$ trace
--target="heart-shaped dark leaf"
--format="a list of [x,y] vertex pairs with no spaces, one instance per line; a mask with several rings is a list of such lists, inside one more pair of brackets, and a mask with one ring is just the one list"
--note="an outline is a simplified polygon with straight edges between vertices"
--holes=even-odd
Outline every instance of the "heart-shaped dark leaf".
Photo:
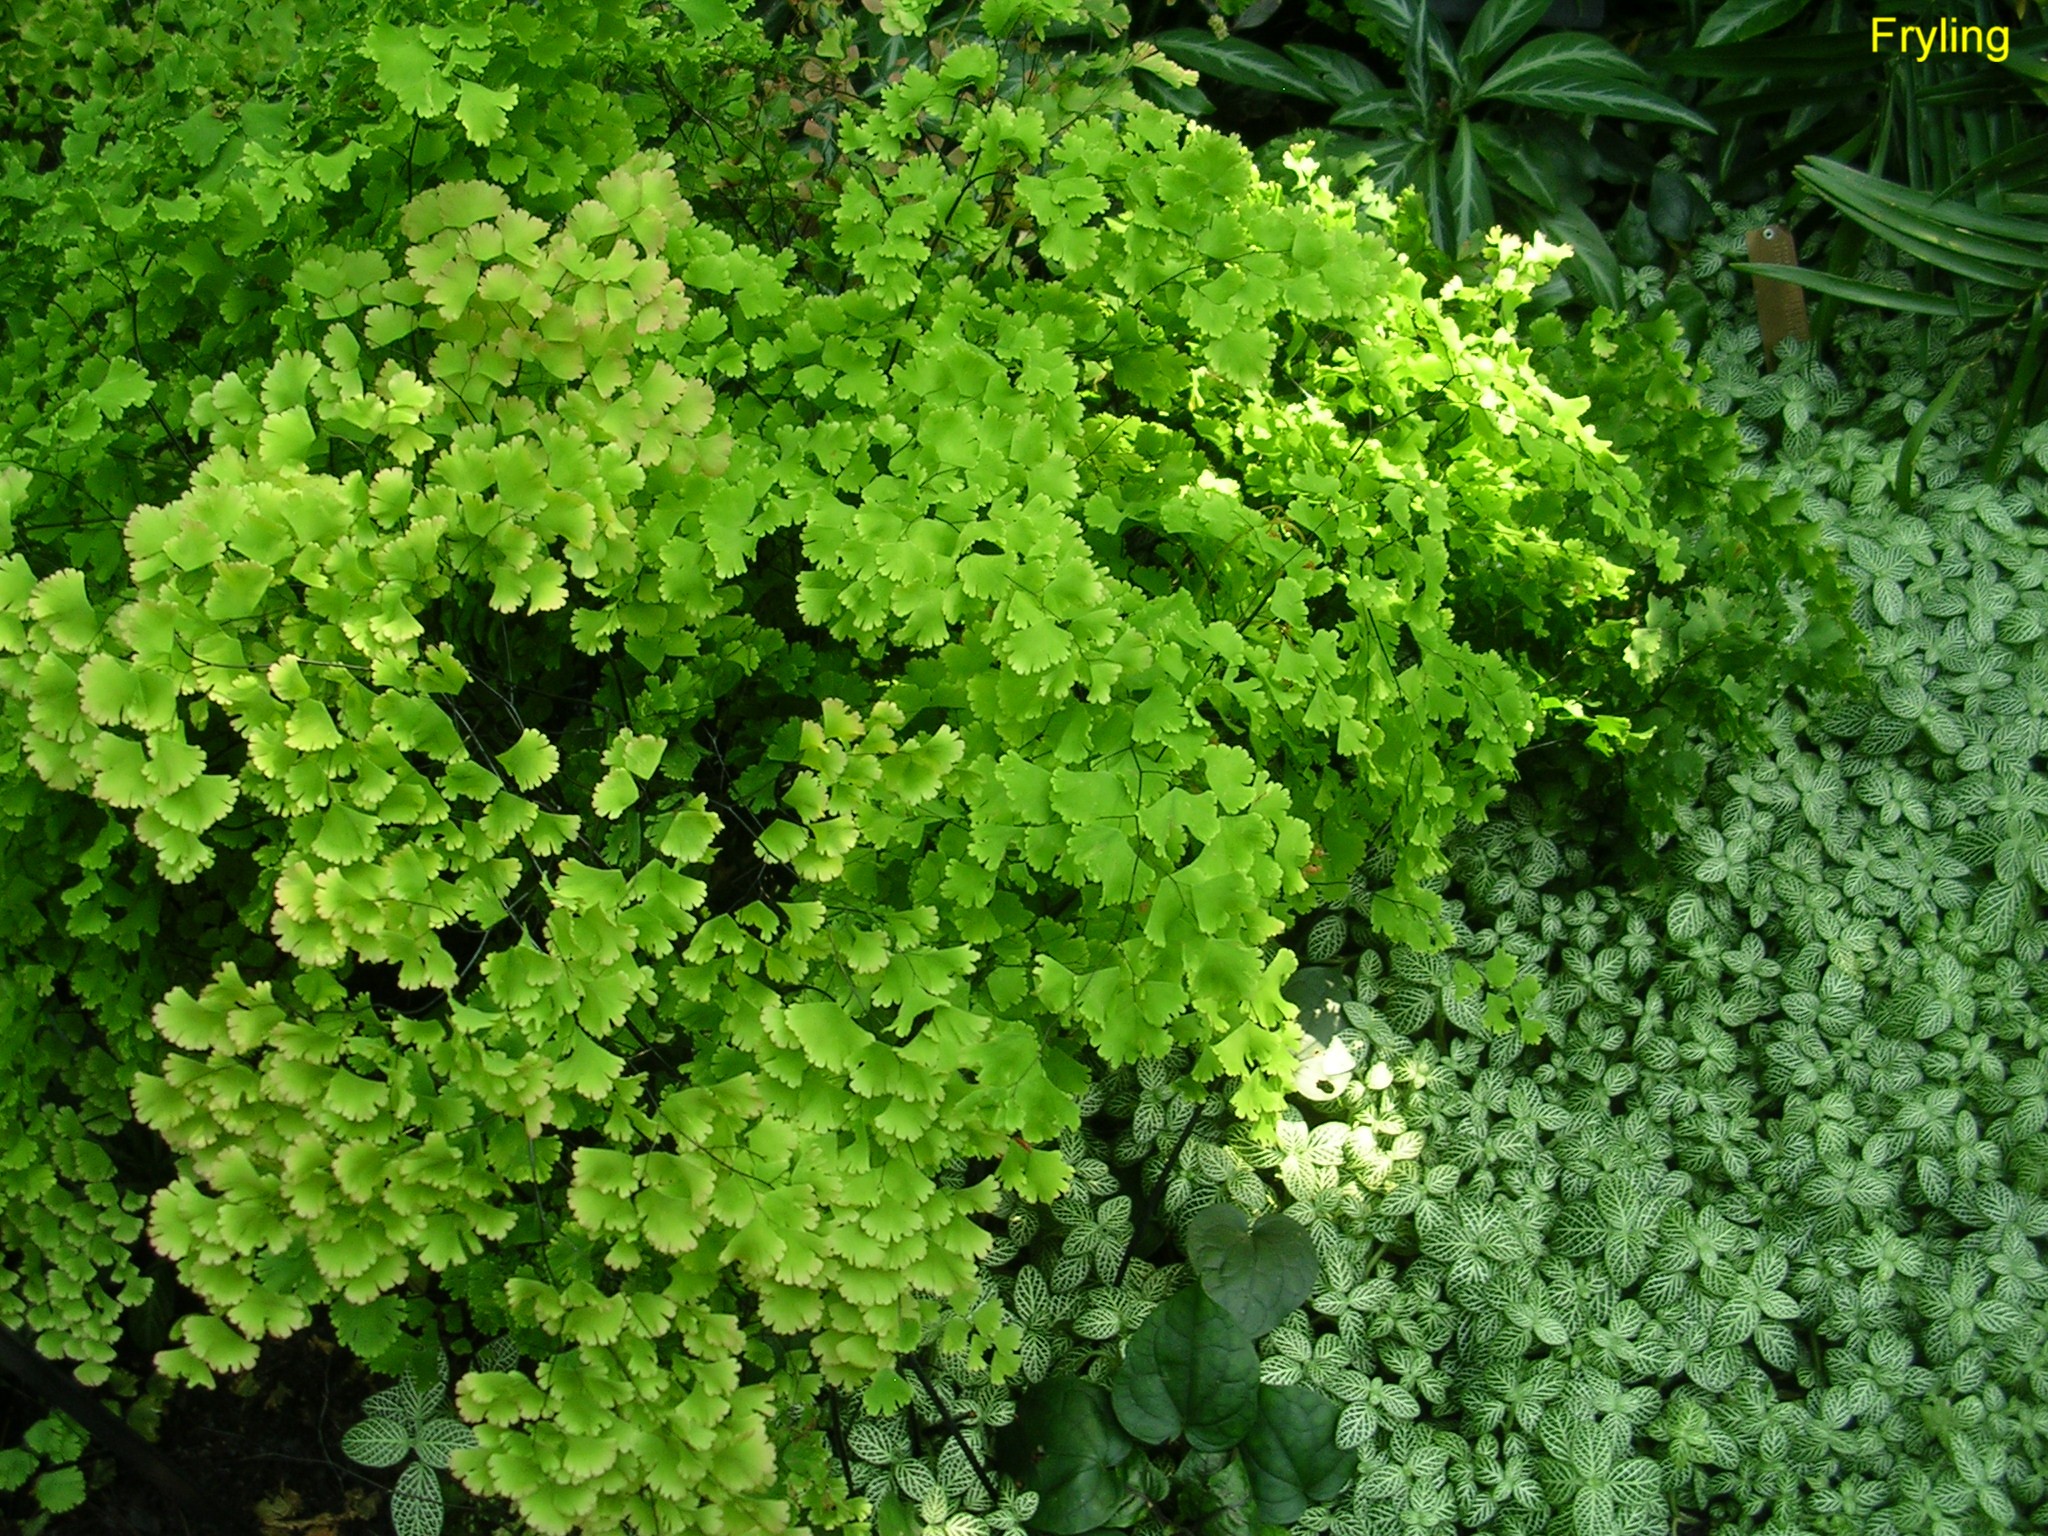
[[1017,1417],[998,1441],[996,1463],[1023,1487],[1039,1494],[1039,1505],[1030,1527],[1049,1536],[1075,1536],[1104,1527],[1129,1527],[1143,1510],[1143,1500],[1134,1484],[1132,1459],[1136,1448],[1117,1421],[1108,1392],[1096,1384],[1072,1377],[1053,1377],[1033,1387],[1019,1401]]
[[1258,1415],[1242,1447],[1260,1519],[1273,1524],[1292,1524],[1311,1504],[1326,1504],[1342,1492],[1356,1468],[1357,1454],[1339,1449],[1335,1439],[1340,1410],[1333,1401],[1313,1387],[1299,1384],[1281,1387],[1260,1386]]
[[1153,1310],[1129,1341],[1112,1393],[1115,1415],[1126,1430],[1148,1443],[1159,1444],[1182,1434],[1197,1450],[1224,1451],[1240,1442],[1257,1415],[1259,1362],[1253,1339],[1230,1315],[1199,1288],[1189,1287],[1174,1294]]
[[1345,1023],[1343,1004],[1352,999],[1352,988],[1343,970],[1339,967],[1312,965],[1299,968],[1282,988],[1283,998],[1298,1007],[1300,1028],[1326,1046]]
[[1652,178],[1647,211],[1650,227],[1666,239],[1680,246],[1689,244],[1697,231],[1711,215],[1711,207],[1689,180],[1667,168],[1658,168]]
[[1255,1338],[1269,1331],[1312,1295],[1320,1273],[1319,1261],[1306,1231],[1286,1216],[1275,1212],[1251,1227],[1239,1208],[1222,1201],[1199,1212],[1189,1223],[1185,1247],[1204,1291]]

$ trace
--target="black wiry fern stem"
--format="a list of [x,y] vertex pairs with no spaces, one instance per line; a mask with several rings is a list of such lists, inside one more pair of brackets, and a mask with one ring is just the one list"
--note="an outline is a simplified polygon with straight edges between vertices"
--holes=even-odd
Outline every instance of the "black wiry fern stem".
[[939,1427],[958,1445],[993,1504],[1000,1505],[1001,1496],[988,1473],[961,1433],[961,1425],[935,1384],[919,1356],[914,1354],[907,1357],[914,1373],[932,1400],[940,1415]]
[[[1147,1194],[1145,1204],[1133,1228],[1132,1243],[1136,1243],[1136,1234],[1148,1222],[1157,1217],[1159,1205],[1177,1161],[1199,1122],[1204,1105],[1198,1104],[1192,1108],[1187,1124],[1169,1152],[1166,1162],[1152,1188]],[[1133,1248],[1128,1245],[1112,1284],[1118,1287],[1122,1285],[1133,1255]]]
[[849,1498],[858,1498],[858,1493],[851,1473],[850,1460],[839,1409],[839,1391],[828,1384],[824,1389],[829,1413],[829,1424],[828,1435],[845,1479]]

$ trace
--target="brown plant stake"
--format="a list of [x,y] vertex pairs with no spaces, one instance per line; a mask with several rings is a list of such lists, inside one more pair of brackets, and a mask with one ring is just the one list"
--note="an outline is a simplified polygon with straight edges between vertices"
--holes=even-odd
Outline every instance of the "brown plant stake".
[[[1811,337],[1803,289],[1794,283],[1753,273],[1757,308],[1767,369],[1776,367],[1778,346],[1787,336],[1807,343]],[[1796,244],[1790,229],[1776,223],[1746,232],[1749,260],[1757,264],[1798,265]]]

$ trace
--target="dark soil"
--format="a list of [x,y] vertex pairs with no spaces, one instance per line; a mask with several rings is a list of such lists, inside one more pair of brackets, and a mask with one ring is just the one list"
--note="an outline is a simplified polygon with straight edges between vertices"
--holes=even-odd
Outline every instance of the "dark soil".
[[[336,1344],[311,1332],[264,1342],[257,1367],[210,1390],[180,1386],[165,1405],[154,1448],[206,1503],[196,1519],[187,1519],[158,1490],[92,1444],[82,1459],[90,1489],[80,1508],[38,1521],[26,1491],[0,1496],[0,1534],[26,1536],[391,1536],[385,1497],[401,1468],[371,1469],[352,1462],[339,1447],[343,1435],[360,1417],[361,1400],[388,1381],[372,1375]],[[475,1502],[446,1474],[440,1480],[448,1507],[443,1536],[488,1536],[509,1520],[506,1506]],[[17,1443],[21,1430],[48,1410],[0,1374],[0,1445]],[[124,1405],[96,1393],[117,1416]]]

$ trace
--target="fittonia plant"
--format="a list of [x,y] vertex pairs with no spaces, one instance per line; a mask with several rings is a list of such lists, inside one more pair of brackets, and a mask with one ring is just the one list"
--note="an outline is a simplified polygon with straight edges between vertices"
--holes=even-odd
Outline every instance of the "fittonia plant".
[[[476,1447],[479,1441],[471,1427],[443,1411],[449,1380],[446,1352],[435,1353],[432,1386],[423,1385],[416,1366],[402,1371],[396,1384],[371,1395],[363,1405],[366,1417],[344,1434],[341,1447],[354,1461],[380,1469],[406,1462],[390,1495],[390,1511],[397,1536],[437,1536],[443,1522],[443,1503],[438,1474],[456,1450]],[[517,1360],[517,1350],[509,1339],[501,1338],[485,1346],[477,1355],[476,1370],[505,1371]]]

